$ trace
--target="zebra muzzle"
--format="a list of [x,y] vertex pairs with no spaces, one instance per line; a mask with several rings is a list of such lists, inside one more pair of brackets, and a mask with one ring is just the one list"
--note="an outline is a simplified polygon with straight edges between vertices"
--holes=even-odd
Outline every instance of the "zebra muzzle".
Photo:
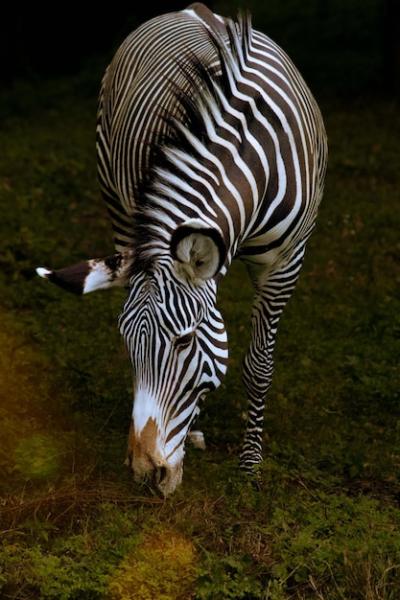
[[144,483],[148,485],[161,497],[165,497],[175,491],[176,487],[181,483],[183,470],[182,468],[182,464],[171,466],[162,465],[157,467],[155,466],[147,470],[142,470],[133,457],[131,456],[126,459],[125,464],[131,468],[133,472],[134,478],[137,483]]
[[145,426],[139,433],[135,431],[133,420],[132,419],[128,440],[128,449],[127,458],[125,464],[132,469],[135,481],[148,483],[158,492],[163,496],[171,494],[181,482],[183,469],[183,459],[184,453],[183,448],[176,451],[172,457],[166,458],[164,445],[160,444],[158,429],[153,419],[149,419]]
[[153,484],[157,486],[159,486],[164,481],[167,476],[167,468],[164,466],[160,466],[162,467],[155,468],[153,472]]

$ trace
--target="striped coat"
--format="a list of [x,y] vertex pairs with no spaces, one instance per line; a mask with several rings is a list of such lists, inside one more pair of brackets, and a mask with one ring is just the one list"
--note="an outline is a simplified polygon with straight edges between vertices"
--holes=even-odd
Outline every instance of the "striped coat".
[[[56,271],[40,269],[38,273],[71,290],[85,292],[114,285],[129,285],[129,295],[120,318],[120,327],[130,353],[135,375],[135,399],[128,448],[128,461],[138,479],[151,473],[162,494],[171,492],[181,480],[184,445],[206,391],[217,388],[226,370],[227,342],[223,320],[216,306],[217,285],[236,256],[246,263],[255,288],[251,343],[244,361],[243,375],[249,402],[249,415],[240,464],[250,471],[261,459],[264,406],[273,371],[273,352],[279,317],[296,284],[308,239],[314,227],[323,189],[327,155],[326,136],[320,111],[301,75],[285,52],[264,34],[253,29],[247,16],[234,22],[214,14],[198,2],[181,11],[154,18],[135,30],[122,44],[104,75],[100,96],[97,129],[98,168],[100,185],[112,222],[117,253],[108,259],[93,260]],[[191,433],[194,440],[202,440],[200,432]]]
[[[303,79],[287,55],[266,35],[247,28],[244,21],[242,36],[234,36],[232,46],[243,43],[244,48],[238,47],[237,70],[233,69],[230,92],[235,96],[228,106],[223,106],[225,128],[210,134],[217,154],[224,152],[222,159],[229,177],[221,177],[217,166],[202,172],[212,181],[209,171],[216,171],[218,179],[218,197],[214,194],[216,213],[208,211],[210,219],[219,224],[230,247],[231,258],[239,254],[254,263],[271,264],[290,254],[300,240],[307,239],[314,225],[318,206],[322,193],[326,162],[326,141],[323,123],[319,110]],[[152,151],[163,143],[168,132],[168,124],[163,117],[164,112],[186,122],[185,103],[178,101],[183,95],[196,96],[197,86],[202,86],[201,76],[194,82],[188,78],[184,69],[177,70],[177,59],[190,61],[193,57],[213,72],[220,69],[220,59],[214,41],[208,33],[216,30],[229,45],[229,38],[224,19],[214,15],[197,2],[185,11],[157,17],[141,26],[125,40],[105,74],[101,91],[97,133],[100,182],[113,220],[117,250],[131,245],[135,237],[133,216],[142,199],[137,193],[152,168]],[[197,199],[204,194],[204,181],[193,180],[193,172],[187,164],[185,174],[190,181],[191,193],[198,191]],[[199,205],[198,213],[202,218],[209,204]],[[177,102],[176,86],[182,93]]]

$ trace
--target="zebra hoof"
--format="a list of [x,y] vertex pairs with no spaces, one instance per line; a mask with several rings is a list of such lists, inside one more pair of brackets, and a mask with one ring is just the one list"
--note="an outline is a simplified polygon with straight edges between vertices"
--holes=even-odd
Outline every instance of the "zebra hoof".
[[250,458],[242,457],[240,463],[240,469],[247,478],[247,479],[254,489],[258,491],[262,490],[262,477],[261,473],[260,468],[262,461],[262,455]]
[[260,472],[253,472],[250,478],[250,481],[251,485],[255,491],[260,492],[262,489],[262,478]]
[[[247,483],[250,484],[255,491],[260,492],[262,489],[262,477],[260,471],[254,468],[250,469],[246,468],[247,469],[241,469],[244,477]],[[256,467],[259,465],[255,465]]]

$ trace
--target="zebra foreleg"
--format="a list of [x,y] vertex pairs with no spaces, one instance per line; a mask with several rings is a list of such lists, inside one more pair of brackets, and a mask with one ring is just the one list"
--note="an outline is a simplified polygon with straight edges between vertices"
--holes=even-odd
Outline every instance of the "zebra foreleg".
[[248,417],[245,435],[240,458],[240,465],[242,469],[248,472],[253,472],[255,466],[259,464],[262,460],[262,441],[264,418],[264,410],[267,393],[271,384],[273,371],[273,353],[274,339],[272,335],[267,335],[267,342],[263,345],[253,339],[244,360],[243,369],[243,379],[248,398]]
[[252,338],[249,349],[244,359],[243,372],[243,378],[249,401],[247,426],[240,459],[240,467],[247,472],[253,472],[255,467],[262,461],[262,441],[264,417],[264,410],[267,393],[271,384],[273,372],[273,354],[279,320],[285,306],[295,287],[302,264],[304,253],[304,247],[298,249],[289,264],[265,276],[260,276],[253,278],[256,291],[253,307],[252,318]]

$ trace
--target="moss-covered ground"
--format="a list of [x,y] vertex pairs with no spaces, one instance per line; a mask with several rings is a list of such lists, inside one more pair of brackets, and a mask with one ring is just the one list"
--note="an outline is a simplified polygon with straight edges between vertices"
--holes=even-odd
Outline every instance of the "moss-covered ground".
[[61,267],[80,259],[112,253],[111,232],[96,184],[94,139],[97,79],[88,72],[80,77],[33,84],[19,84],[0,97],[3,120],[0,131],[0,437],[1,501],[0,596],[4,598],[177,600],[261,599],[396,600],[400,597],[400,459],[399,336],[400,329],[399,282],[400,124],[397,105],[388,100],[322,102],[330,143],[329,174],[317,229],[310,243],[300,283],[282,318],[276,352],[276,372],[266,411],[265,448],[261,490],[256,491],[238,471],[237,458],[243,432],[246,407],[239,368],[249,333],[249,316],[252,292],[243,266],[235,265],[221,287],[220,300],[230,336],[230,368],[223,387],[207,399],[200,422],[208,444],[206,452],[188,448],[182,487],[165,502],[134,484],[123,462],[132,400],[130,367],[115,323],[125,295],[119,290],[79,298],[65,293],[34,276],[35,265]]

